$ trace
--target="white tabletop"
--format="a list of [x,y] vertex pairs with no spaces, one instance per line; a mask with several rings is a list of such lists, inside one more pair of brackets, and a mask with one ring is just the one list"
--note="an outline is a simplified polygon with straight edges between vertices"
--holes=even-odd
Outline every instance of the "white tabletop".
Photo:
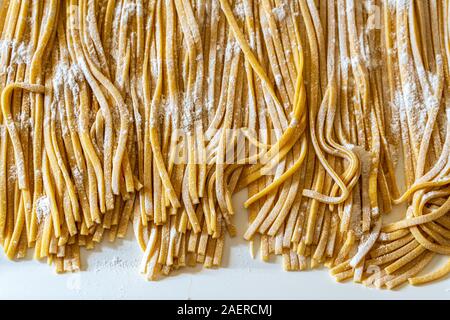
[[[18,262],[10,262],[0,253],[0,299],[450,299],[450,278],[423,287],[404,286],[397,290],[391,291],[367,288],[362,285],[351,283],[336,283],[325,268],[300,272],[284,272],[279,260],[268,263],[260,261],[259,257],[252,259],[249,253],[248,244],[242,237],[247,224],[245,210],[238,211],[235,221],[238,227],[238,236],[232,239],[227,238],[224,252],[223,265],[220,269],[186,268],[170,276],[155,282],[148,282],[138,273],[138,266],[141,253],[130,229],[126,240],[119,240],[112,244],[104,242],[93,251],[82,251],[83,272],[61,275],[55,275],[54,267],[29,259]],[[236,209],[241,204],[242,194],[236,198]],[[434,266],[442,262],[442,258],[433,262]]]

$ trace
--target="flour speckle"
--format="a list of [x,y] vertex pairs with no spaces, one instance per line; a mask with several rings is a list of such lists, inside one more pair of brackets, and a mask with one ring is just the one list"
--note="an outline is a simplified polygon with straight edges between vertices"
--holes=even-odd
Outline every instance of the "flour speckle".
[[36,212],[38,223],[43,223],[41,222],[45,221],[46,217],[50,215],[50,201],[48,197],[46,196],[42,196],[36,200]]

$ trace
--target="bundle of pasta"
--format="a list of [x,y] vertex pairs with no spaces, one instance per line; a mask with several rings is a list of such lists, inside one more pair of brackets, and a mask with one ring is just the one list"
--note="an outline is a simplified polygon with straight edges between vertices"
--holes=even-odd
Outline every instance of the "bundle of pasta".
[[[165,274],[182,266],[201,263],[206,267],[220,266],[223,250],[225,232],[235,233],[231,218],[234,213],[231,203],[231,196],[241,173],[243,165],[236,162],[238,154],[234,152],[239,128],[247,126],[246,107],[248,100],[243,74],[239,70],[243,63],[241,54],[224,19],[217,1],[177,1],[155,1],[149,5],[149,17],[146,49],[144,61],[153,71],[144,70],[144,104],[150,108],[144,113],[148,118],[142,134],[142,157],[139,162],[140,176],[144,182],[143,189],[138,196],[135,214],[135,233],[144,254],[140,270],[153,280],[160,272]],[[148,76],[154,73],[155,85],[151,85]]]
[[[258,59],[262,59],[275,80],[276,90],[273,99],[275,106],[285,107],[293,104],[293,111],[271,113],[273,126],[283,133],[273,145],[280,148],[277,162],[271,162],[271,169],[276,167],[274,177],[264,176],[269,168],[258,166],[246,169],[242,184],[249,185],[250,198],[245,204],[250,207],[250,225],[245,235],[246,239],[252,240],[257,232],[261,234],[261,248],[263,259],[267,260],[272,253],[283,255],[285,270],[302,270],[308,267],[308,258],[313,268],[322,263],[332,267],[351,260],[352,267],[339,273],[340,278],[354,276],[357,280],[361,279],[365,256],[375,242],[381,226],[381,220],[377,190],[383,190],[385,212],[391,209],[385,170],[379,168],[381,148],[380,143],[380,130],[376,123],[383,112],[379,101],[371,99],[370,89],[380,78],[369,78],[364,60],[356,58],[349,69],[349,55],[363,57],[357,32],[358,28],[352,1],[321,1],[320,11],[314,1],[283,2],[266,0],[260,2],[244,1],[246,8],[255,8],[246,12],[246,19],[256,23],[256,46],[264,42],[266,52],[258,52]],[[233,17],[228,9],[228,22],[233,26]],[[249,39],[255,33],[248,29]],[[277,102],[277,95],[281,96],[282,104]],[[350,82],[350,74],[358,81]],[[354,99],[350,99],[349,94],[354,94]],[[248,62],[253,59],[249,53]],[[277,124],[275,115],[280,119]],[[263,33],[258,37],[259,29]]]
[[[111,42],[107,41],[112,27],[111,7],[101,6],[103,10],[96,12],[100,3],[88,1],[3,1],[1,13],[2,41],[2,86],[1,189],[0,232],[2,243],[9,258],[23,257],[27,248],[34,245],[36,258],[47,258],[56,264],[57,272],[80,269],[79,246],[91,248],[101,240],[104,230],[109,230],[111,239],[124,236],[133,207],[136,190],[142,188],[139,180],[134,177],[135,153],[130,151],[134,140],[130,124],[130,104],[125,102],[129,97],[125,90],[129,88],[130,66],[118,57],[126,52],[131,55],[131,39],[127,37],[128,19],[125,10],[120,24],[114,26],[120,29],[122,37]],[[96,21],[101,14],[102,28],[101,32]]]
[[436,270],[421,276],[416,275],[427,266],[435,254],[450,255],[449,238],[449,215],[450,209],[449,186],[449,162],[450,114],[449,93],[450,28],[449,22],[450,6],[448,1],[431,1],[427,2],[399,1],[394,5],[384,7],[384,33],[387,63],[386,68],[389,76],[386,82],[388,89],[386,95],[387,99],[400,115],[398,120],[401,133],[406,191],[400,196],[393,200],[394,204],[407,203],[406,215],[402,220],[383,226],[378,242],[371,252],[367,264],[378,268],[366,281],[380,287],[392,288],[408,280],[412,284],[421,284],[441,278],[450,272],[450,262]]
[[[106,63],[106,56],[101,46],[100,33],[95,22],[93,11],[96,5],[91,1],[3,1],[0,18],[3,44],[1,55],[2,116],[0,203],[0,237],[7,256],[11,258],[24,256],[27,248],[34,247],[36,259],[46,258],[55,264],[58,272],[80,270],[79,247],[93,248],[95,243],[100,241],[105,229],[110,230],[110,239],[124,236],[132,209],[135,190],[139,188],[139,182],[133,178],[133,164],[132,153],[125,152],[133,140],[128,107],[121,91],[126,67],[118,65],[113,71]],[[105,30],[110,26],[110,21],[105,23]],[[113,122],[121,125],[114,129]]]

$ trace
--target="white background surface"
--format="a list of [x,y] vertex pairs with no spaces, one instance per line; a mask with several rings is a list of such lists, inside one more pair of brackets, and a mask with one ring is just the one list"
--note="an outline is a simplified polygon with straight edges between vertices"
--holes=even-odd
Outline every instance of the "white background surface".
[[[112,244],[104,242],[93,251],[82,251],[83,272],[56,276],[53,266],[49,266],[44,263],[30,260],[15,262],[8,261],[1,252],[0,257],[0,299],[450,299],[450,278],[423,287],[404,286],[394,291],[371,289],[351,282],[336,283],[325,268],[300,272],[283,272],[280,262],[263,263],[259,258],[252,259],[249,254],[248,244],[242,237],[247,225],[245,211],[237,212],[235,219],[238,228],[238,236],[232,239],[227,237],[222,268],[213,270],[203,269],[199,266],[195,268],[185,268],[168,277],[162,278],[156,282],[148,282],[137,272],[141,253],[130,228],[127,239],[119,240]],[[242,208],[243,193],[236,199],[235,208]]]

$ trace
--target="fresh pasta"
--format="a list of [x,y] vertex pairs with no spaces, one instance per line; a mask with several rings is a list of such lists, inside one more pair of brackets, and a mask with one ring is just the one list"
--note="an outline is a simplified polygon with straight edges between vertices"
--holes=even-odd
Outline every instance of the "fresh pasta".
[[[46,259],[59,273],[79,271],[81,248],[92,249],[106,238],[109,242],[126,236],[130,224],[143,255],[139,270],[149,281],[187,266],[220,267],[226,236],[237,236],[233,216],[246,212],[233,206],[232,196],[245,188],[248,225],[243,237],[249,242],[252,257],[259,251],[263,261],[281,255],[284,269],[291,272],[325,265],[337,281],[349,280],[388,290],[408,282],[417,285],[441,279],[450,273],[449,263],[428,273],[423,272],[436,255],[450,256],[450,2],[446,0],[413,1],[301,0],[6,0],[0,1],[0,90],[1,94],[0,133],[0,242],[8,259],[22,259],[31,248],[37,260]],[[390,216],[394,208],[404,214],[393,222]]]

